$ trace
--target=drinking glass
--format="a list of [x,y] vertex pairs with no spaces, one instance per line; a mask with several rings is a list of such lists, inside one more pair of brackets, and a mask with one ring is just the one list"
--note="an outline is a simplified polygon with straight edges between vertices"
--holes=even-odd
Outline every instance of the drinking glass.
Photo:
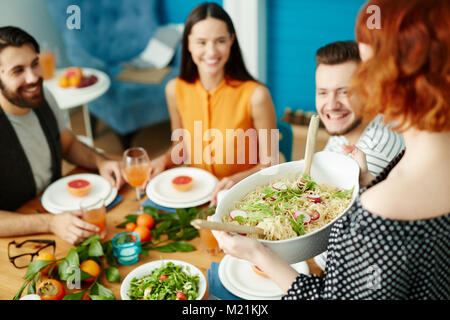
[[82,219],[90,224],[95,225],[101,229],[97,232],[102,240],[106,237],[106,213],[105,200],[103,199],[92,200],[87,198],[88,199],[83,199],[80,203],[80,208],[82,215]]
[[143,148],[138,147],[134,147],[128,149],[124,151],[122,162],[122,173],[124,178],[129,185],[136,188],[136,194],[139,207],[138,208],[137,213],[139,214],[143,213],[143,208],[142,204],[140,200],[140,188],[144,188],[149,178],[151,168],[150,165],[150,160],[147,153]]
[[42,68],[43,74],[43,79],[46,80],[53,78],[55,69],[55,57],[53,53],[49,51],[44,51],[39,54],[39,60]]

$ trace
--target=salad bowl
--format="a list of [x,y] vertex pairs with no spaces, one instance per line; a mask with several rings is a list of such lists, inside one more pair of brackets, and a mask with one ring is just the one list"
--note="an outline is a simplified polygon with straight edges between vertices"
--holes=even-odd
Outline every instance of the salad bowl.
[[[333,223],[348,211],[353,204],[359,192],[359,166],[353,159],[347,156],[333,152],[322,151],[314,154],[310,173],[311,179],[318,183],[324,183],[332,185],[342,189],[353,189],[352,197],[351,201],[344,211],[340,213],[336,219],[316,230],[307,234],[288,239],[275,241],[258,239],[270,248],[286,261],[291,264],[307,260],[325,251],[327,247],[329,234]],[[272,166],[259,171],[240,181],[225,193],[219,202],[215,213],[212,217],[212,221],[220,221],[234,209],[237,203],[243,199],[246,195],[260,187],[268,185],[280,179],[288,179],[292,181],[298,181],[302,175],[304,164],[304,160],[293,161]]]
[[199,279],[198,287],[197,296],[196,300],[201,300],[204,296],[206,292],[207,284],[206,278],[203,274],[198,268],[193,265],[183,261],[177,260],[157,260],[142,265],[138,267],[133,270],[126,276],[121,285],[120,291],[121,299],[124,300],[132,300],[129,295],[129,291],[131,282],[134,278],[140,279],[151,274],[153,270],[160,268],[170,262],[178,266],[182,267],[182,272],[186,273],[192,276],[198,275]]

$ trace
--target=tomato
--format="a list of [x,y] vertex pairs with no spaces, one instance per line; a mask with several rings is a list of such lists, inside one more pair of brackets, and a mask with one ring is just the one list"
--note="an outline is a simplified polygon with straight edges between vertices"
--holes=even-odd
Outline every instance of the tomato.
[[65,295],[65,290],[63,286],[58,280],[54,279],[46,279],[39,284],[36,291],[39,296],[40,296],[42,300],[61,300]]
[[176,294],[176,300],[186,300],[186,296],[182,291],[178,291]]
[[161,274],[159,281],[162,282],[163,282],[169,277],[163,274]]

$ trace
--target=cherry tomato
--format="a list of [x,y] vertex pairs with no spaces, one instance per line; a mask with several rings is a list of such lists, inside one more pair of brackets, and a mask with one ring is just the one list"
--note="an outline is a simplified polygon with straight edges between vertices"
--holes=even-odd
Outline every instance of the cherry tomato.
[[176,294],[176,300],[186,300],[186,296],[182,291],[178,291]]

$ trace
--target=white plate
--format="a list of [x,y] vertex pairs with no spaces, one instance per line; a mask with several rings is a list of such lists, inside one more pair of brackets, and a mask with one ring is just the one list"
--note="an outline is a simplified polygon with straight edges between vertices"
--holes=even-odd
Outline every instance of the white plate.
[[224,263],[223,265],[224,260],[229,256],[227,254],[222,260],[220,264],[219,265],[218,272],[219,278],[224,287],[230,292],[235,295],[243,299],[250,300],[281,300],[282,295],[278,296],[270,297],[265,297],[257,296],[249,294],[246,293],[233,286],[233,285],[230,281],[225,271]]
[[[190,167],[180,167],[161,172],[150,181],[147,188],[148,192],[164,202],[175,203],[195,202],[201,200],[210,195],[211,195],[218,181],[216,177],[207,171],[202,169]],[[191,189],[184,192],[176,190],[171,183],[172,179],[182,175],[193,177],[193,185]]]
[[[255,297],[258,299],[280,299],[284,294],[280,288],[270,279],[256,274],[251,267],[252,263],[239,259],[237,259],[227,255],[221,262],[220,266],[222,266],[225,277],[225,281],[228,281],[236,292],[242,295],[242,293],[250,297]],[[298,273],[309,274],[309,268],[306,262],[301,262],[291,265]],[[239,295],[233,292],[234,294]]]
[[315,257],[314,258],[315,263],[324,271],[325,271],[327,258],[327,251]]
[[[252,264],[247,261],[234,258],[230,256],[225,263],[225,271],[229,280],[233,285],[233,286],[246,293],[249,294],[262,297],[274,297],[283,295],[282,290],[277,286],[275,282],[268,278],[256,274],[251,268]],[[292,265],[292,267],[300,273],[309,274],[309,269],[306,262],[300,262]]]
[[[60,210],[54,207],[46,201],[44,200],[46,199],[42,199],[41,202],[43,206],[49,213],[58,214],[65,212],[64,210]],[[112,190],[110,194],[105,201],[105,205],[106,207],[112,203],[116,198],[118,193],[118,191],[116,188],[112,188]]]
[[[79,205],[81,200],[88,199],[95,201],[97,199],[104,198],[110,198],[111,194],[114,189],[106,179],[99,175],[91,174],[76,174],[74,175],[66,176],[52,183],[44,192],[42,198],[42,202],[50,206],[54,209],[62,211],[72,211],[80,209]],[[88,195],[81,197],[77,197],[70,194],[67,190],[66,185],[69,180],[82,179],[88,180],[91,184],[91,189]]]
[[168,262],[172,262],[176,265],[180,265],[183,266],[183,271],[191,275],[199,275],[199,285],[198,296],[196,300],[201,300],[205,294],[207,285],[206,279],[202,272],[198,268],[193,265],[183,261],[177,260],[159,260],[148,263],[142,265],[133,270],[126,276],[121,285],[120,291],[121,299],[124,300],[131,300],[128,295],[128,292],[130,285],[131,280],[136,277],[140,278],[150,274],[152,270],[160,267],[164,264]]
[[101,87],[109,85],[109,78],[104,72],[97,70],[89,68],[82,68],[83,76],[87,76],[94,75],[97,77],[97,82],[87,87],[79,88],[71,87],[63,88],[58,85],[58,81],[60,77],[64,75],[67,69],[58,70],[55,75],[52,79],[46,80],[46,85],[53,90],[57,92],[57,94],[80,95],[78,94],[88,94],[97,90]]
[[151,193],[149,191],[149,185],[147,185],[146,192],[148,198],[158,205],[169,208],[187,208],[199,206],[208,202],[211,201],[211,195],[209,195],[204,198],[197,201],[191,202],[167,202],[162,200]]

